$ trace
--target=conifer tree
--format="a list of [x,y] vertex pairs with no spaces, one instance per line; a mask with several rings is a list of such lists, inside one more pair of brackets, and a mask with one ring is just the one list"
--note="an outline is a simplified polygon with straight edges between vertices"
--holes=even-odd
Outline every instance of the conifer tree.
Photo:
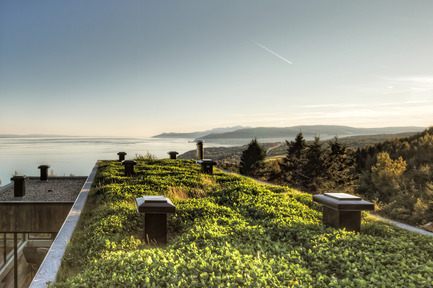
[[303,132],[299,132],[294,141],[289,141],[285,140],[288,146],[287,155],[285,159],[286,181],[290,183],[291,185],[295,186],[302,187],[307,177],[303,173],[303,167],[305,164],[305,156],[307,145],[302,133]]
[[327,186],[322,188],[330,190],[337,190],[341,191],[346,190],[350,190],[352,186],[355,179],[354,175],[354,171],[355,160],[352,153],[350,153],[346,145],[340,144],[338,137],[334,137],[334,138],[329,144],[329,154],[326,160]]
[[320,143],[320,137],[316,136],[313,142],[308,147],[306,154],[306,162],[303,168],[303,173],[307,178],[308,181],[304,185],[307,190],[311,192],[316,193],[324,179],[326,174],[325,157],[325,151],[322,147],[322,143]]
[[294,141],[287,142],[289,141],[285,140],[289,148],[288,149],[288,154],[286,158],[290,161],[291,160],[296,159],[300,159],[304,157],[304,153],[307,146],[306,142],[303,136],[302,132],[299,132],[296,137]]
[[253,174],[255,165],[257,165],[260,161],[264,160],[266,156],[266,152],[262,145],[259,144],[256,138],[254,138],[249,144],[246,150],[244,150],[241,156],[240,167],[240,173],[244,175],[251,175]]

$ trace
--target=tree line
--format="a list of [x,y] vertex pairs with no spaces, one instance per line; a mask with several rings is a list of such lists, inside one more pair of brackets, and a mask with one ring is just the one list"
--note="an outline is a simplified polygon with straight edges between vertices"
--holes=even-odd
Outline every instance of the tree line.
[[301,131],[293,141],[286,141],[287,147],[287,153],[285,157],[274,160],[266,160],[266,151],[254,138],[242,154],[239,169],[240,173],[274,183],[289,186],[313,194],[320,194],[326,192],[342,192],[355,194],[374,202],[379,209],[379,213],[385,216],[408,223],[421,225],[433,221],[433,126],[423,132],[410,137],[398,138],[357,149],[349,148],[336,137],[326,144],[317,136],[311,141],[305,141]]

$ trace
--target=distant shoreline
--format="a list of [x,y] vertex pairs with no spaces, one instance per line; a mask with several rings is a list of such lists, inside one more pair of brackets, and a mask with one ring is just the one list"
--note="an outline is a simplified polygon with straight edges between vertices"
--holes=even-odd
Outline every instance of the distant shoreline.
[[344,137],[371,135],[383,135],[409,133],[418,133],[423,131],[429,127],[419,127],[415,126],[399,127],[367,128],[356,128],[347,126],[331,125],[303,125],[305,126],[282,127],[268,127],[244,128],[233,130],[234,127],[230,128],[220,128],[218,133],[212,132],[211,130],[198,132],[184,133],[164,133],[157,135],[151,137],[160,139],[173,138],[180,138],[201,139],[207,142],[217,143],[232,142],[238,143],[255,138],[261,141],[272,142],[277,142],[292,139],[301,131],[305,139],[313,139],[318,135],[322,140],[335,138],[335,136]]

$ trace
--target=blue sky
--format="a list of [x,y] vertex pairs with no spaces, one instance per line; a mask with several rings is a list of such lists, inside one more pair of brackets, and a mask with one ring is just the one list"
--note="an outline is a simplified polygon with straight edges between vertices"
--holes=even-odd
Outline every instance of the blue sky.
[[1,0],[0,8],[0,133],[39,133],[99,136],[150,136],[163,132],[184,132],[239,125],[282,127],[315,124],[330,124],[360,127],[412,126],[428,127],[433,124],[433,1],[388,1],[282,1],[266,0],[174,1],[91,0],[64,1],[54,0],[26,1]]

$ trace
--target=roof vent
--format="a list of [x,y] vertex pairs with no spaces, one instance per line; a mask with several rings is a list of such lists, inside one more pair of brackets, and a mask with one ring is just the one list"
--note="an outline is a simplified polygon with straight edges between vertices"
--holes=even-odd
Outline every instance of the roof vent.
[[13,177],[12,176],[11,180],[14,181],[14,197],[21,197],[25,196],[25,181],[29,178],[26,176],[21,176],[17,175]]
[[37,168],[40,169],[40,180],[43,181],[47,181],[48,179],[48,170],[50,167],[50,165],[41,165]]

